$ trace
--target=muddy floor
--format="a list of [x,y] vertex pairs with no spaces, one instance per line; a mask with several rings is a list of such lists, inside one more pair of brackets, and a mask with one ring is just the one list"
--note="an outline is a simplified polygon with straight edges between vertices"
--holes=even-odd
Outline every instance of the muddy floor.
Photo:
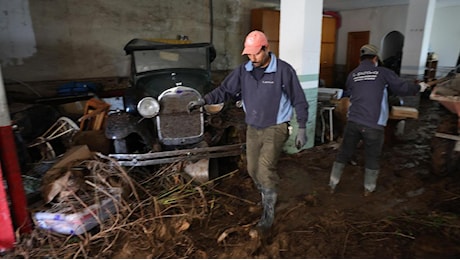
[[338,143],[334,142],[321,145],[292,156],[285,156],[280,160],[279,169],[281,180],[280,198],[276,210],[276,217],[272,238],[260,244],[251,239],[246,229],[242,228],[230,234],[222,244],[217,244],[214,238],[223,230],[234,227],[243,227],[258,218],[261,209],[253,204],[258,202],[259,197],[248,177],[241,174],[220,184],[219,188],[239,198],[250,200],[252,204],[238,199],[230,199],[225,203],[224,210],[211,220],[207,229],[196,229],[194,237],[199,240],[209,257],[216,258],[413,258],[447,258],[460,256],[460,222],[459,215],[460,197],[459,176],[451,175],[441,177],[431,174],[431,141],[438,124],[444,118],[452,116],[438,104],[422,97],[419,110],[420,115],[418,120],[406,120],[404,135],[392,138],[385,146],[377,190],[369,197],[363,197],[363,165],[362,150],[358,149],[355,161],[357,165],[348,164],[335,194],[330,194],[327,184],[331,167],[337,152]]
[[[385,144],[377,190],[369,197],[363,197],[363,164],[362,149],[358,149],[354,163],[347,166],[335,194],[330,194],[328,184],[329,174],[339,143],[329,142],[293,155],[283,155],[279,164],[281,184],[274,226],[270,237],[262,239],[251,232],[261,214],[260,197],[248,175],[243,171],[234,171],[211,184],[196,186],[173,176],[169,182],[154,176],[146,170],[142,173],[129,172],[139,184],[137,197],[127,201],[128,208],[118,216],[111,219],[112,223],[101,225],[100,229],[81,236],[69,237],[38,230],[29,235],[19,236],[16,250],[3,257],[50,258],[257,258],[460,258],[460,173],[438,176],[431,173],[431,143],[439,122],[452,115],[439,104],[423,96],[420,100],[419,118],[407,120],[403,135],[392,139]],[[169,187],[169,194],[176,192],[175,202],[163,202],[165,192],[158,189],[160,183]],[[185,190],[194,191],[185,196]]]

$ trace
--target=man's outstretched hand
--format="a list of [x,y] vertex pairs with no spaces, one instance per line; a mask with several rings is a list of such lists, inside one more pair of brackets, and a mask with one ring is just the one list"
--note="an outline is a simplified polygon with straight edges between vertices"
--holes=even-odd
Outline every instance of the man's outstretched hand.
[[205,100],[201,98],[195,101],[190,101],[187,106],[187,109],[190,114],[193,110],[194,110],[205,105]]

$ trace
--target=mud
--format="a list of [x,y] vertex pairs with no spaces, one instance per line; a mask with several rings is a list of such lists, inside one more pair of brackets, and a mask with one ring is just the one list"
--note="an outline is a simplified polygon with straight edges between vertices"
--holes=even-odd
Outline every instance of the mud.
[[330,194],[328,185],[329,173],[337,151],[338,143],[332,142],[314,147],[292,156],[283,156],[279,164],[281,186],[272,235],[265,243],[250,238],[248,229],[242,228],[229,235],[223,243],[216,243],[216,236],[228,228],[241,227],[258,220],[261,209],[257,204],[260,198],[247,174],[240,174],[219,184],[219,188],[239,198],[251,201],[250,203],[235,199],[225,201],[218,214],[214,215],[206,227],[197,227],[190,230],[199,247],[206,251],[208,257],[215,258],[440,258],[460,256],[460,221],[458,217],[460,202],[459,172],[445,176],[436,176],[431,173],[431,144],[435,131],[443,118],[451,117],[450,112],[425,96],[420,99],[419,119],[407,119],[403,136],[392,136],[391,142],[387,141],[384,148],[381,170],[376,191],[369,197],[363,197],[363,165],[362,148],[357,149],[356,165],[347,165],[335,194]]
[[334,194],[330,193],[328,185],[329,173],[339,145],[336,141],[318,145],[294,155],[283,155],[279,162],[280,188],[274,225],[269,236],[262,237],[251,230],[261,215],[260,196],[248,175],[244,171],[236,171],[222,179],[216,180],[212,186],[201,186],[191,189],[196,192],[188,197],[177,195],[181,202],[165,203],[161,194],[187,190],[189,186],[177,189],[180,178],[174,175],[168,182],[173,186],[158,188],[167,181],[146,170],[131,176],[140,183],[139,190],[148,195],[142,203],[132,201],[128,203],[131,208],[123,214],[113,217],[120,222],[79,237],[64,237],[37,230],[30,236],[20,237],[15,251],[5,255],[9,258],[227,258],[456,258],[460,256],[460,172],[440,176],[432,173],[432,142],[439,123],[452,115],[439,104],[425,96],[420,99],[419,118],[406,120],[404,134],[400,136],[389,135],[383,151],[381,168],[376,191],[368,197],[363,197],[363,164],[362,147],[358,148],[354,163],[346,166],[342,179]]

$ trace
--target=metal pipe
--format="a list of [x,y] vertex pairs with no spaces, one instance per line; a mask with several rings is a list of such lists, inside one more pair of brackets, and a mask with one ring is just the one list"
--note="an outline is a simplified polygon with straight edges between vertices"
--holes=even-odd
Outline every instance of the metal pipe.
[[27,201],[22,180],[21,172],[19,164],[15,141],[10,119],[2,73],[0,68],[0,158],[3,175],[4,175],[7,182],[12,208],[13,222],[21,232],[30,232],[32,228],[32,225],[29,214],[27,210]]
[[9,208],[8,203],[8,197],[6,193],[6,190],[3,184],[3,176],[2,171],[0,165],[0,225],[2,228],[2,232],[0,232],[0,252],[8,251],[13,249],[15,241],[14,231]]

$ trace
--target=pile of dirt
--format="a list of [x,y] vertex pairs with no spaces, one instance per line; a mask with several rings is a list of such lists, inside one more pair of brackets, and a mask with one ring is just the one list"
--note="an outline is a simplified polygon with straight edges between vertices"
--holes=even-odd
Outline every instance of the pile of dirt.
[[184,175],[167,167],[157,168],[129,169],[128,173],[136,184],[139,196],[128,198],[123,209],[101,225],[97,230],[78,236],[64,236],[38,229],[29,234],[21,235],[14,251],[4,256],[14,258],[240,258],[454,258],[460,256],[460,175],[436,176],[430,173],[431,157],[431,142],[438,123],[448,112],[435,102],[422,98],[420,105],[420,117],[416,120],[407,120],[404,136],[385,146],[377,190],[369,197],[363,197],[363,166],[362,147],[358,148],[355,163],[347,166],[335,194],[330,194],[328,185],[329,175],[339,144],[332,142],[306,150],[294,155],[284,155],[278,164],[281,181],[275,221],[271,237],[262,239],[251,232],[251,228],[257,223],[261,213],[260,196],[246,172],[235,171],[227,174],[216,181],[199,185],[192,182]]

